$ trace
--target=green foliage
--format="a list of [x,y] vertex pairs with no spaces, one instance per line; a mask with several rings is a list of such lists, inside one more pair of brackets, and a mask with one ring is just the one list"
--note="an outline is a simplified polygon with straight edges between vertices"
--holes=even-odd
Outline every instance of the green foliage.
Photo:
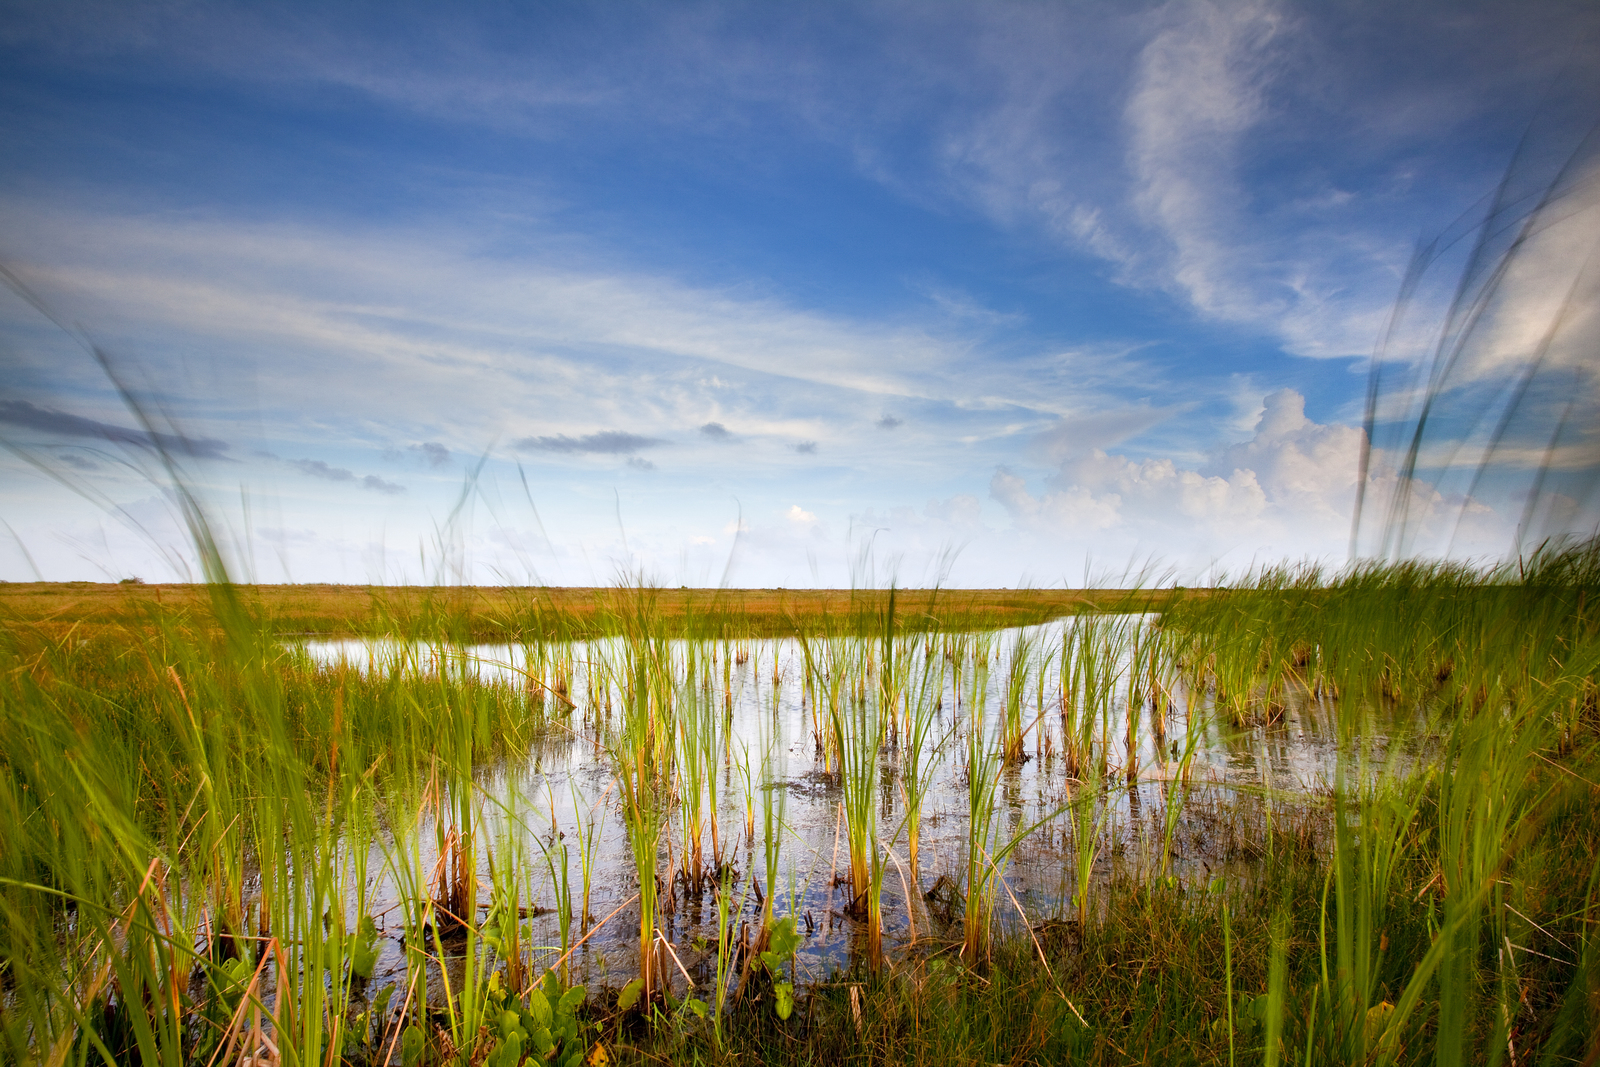
[[620,1011],[629,1011],[637,1004],[644,989],[644,981],[640,978],[633,978],[627,982],[619,993],[617,1001],[617,1006]]
[[485,1018],[491,1020],[492,1036],[483,1063],[489,1067],[516,1067],[527,1059],[572,1067],[582,1062],[590,1047],[583,1036],[594,1029],[577,1016],[587,994],[581,985],[562,990],[553,973],[547,973],[543,982],[519,997],[502,988],[498,971],[489,982]]
[[762,951],[759,957],[773,984],[775,1012],[781,1020],[787,1020],[792,1013],[794,1005],[794,988],[792,983],[784,979],[783,968],[784,961],[791,958],[802,942],[794,917],[789,915],[775,921],[769,931],[768,948]]
[[415,1022],[405,1028],[401,1044],[402,1061],[403,1067],[416,1067],[421,1063],[425,1048],[425,1039],[423,1031]]

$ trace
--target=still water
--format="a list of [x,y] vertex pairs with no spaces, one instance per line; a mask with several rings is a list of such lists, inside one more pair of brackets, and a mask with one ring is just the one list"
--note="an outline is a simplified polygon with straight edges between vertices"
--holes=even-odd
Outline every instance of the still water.
[[[921,812],[918,870],[910,870],[905,815],[903,736],[887,739],[878,754],[876,833],[885,862],[882,901],[885,949],[891,959],[961,938],[959,917],[945,922],[949,885],[960,885],[969,847],[967,757],[972,729],[988,740],[998,729],[1008,695],[1021,706],[1028,758],[1000,767],[993,848],[1037,823],[1005,864],[993,914],[999,927],[1034,925],[1076,914],[1072,898],[1080,856],[1068,807],[1086,796],[1064,757],[1063,646],[1078,621],[985,634],[905,637],[916,676],[907,698],[931,703],[930,780]],[[527,757],[482,772],[478,840],[495,846],[515,837],[524,860],[525,945],[543,946],[533,961],[549,963],[561,952],[553,886],[565,870],[575,909],[581,909],[583,841],[591,842],[589,915],[597,923],[569,960],[573,981],[619,987],[637,972],[637,883],[607,743],[618,697],[609,681],[623,656],[620,642],[604,639],[554,646],[483,645],[446,649],[354,640],[310,641],[302,646],[316,663],[375,670],[408,669],[509,687],[543,720]],[[1093,789],[1093,884],[1120,872],[1202,886],[1230,871],[1244,872],[1262,847],[1268,822],[1305,818],[1332,779],[1336,754],[1329,704],[1316,694],[1291,692],[1282,719],[1271,725],[1234,729],[1212,715],[1208,698],[1169,682],[1158,700],[1128,697],[1129,662],[1123,655],[1091,732],[1106,772]],[[849,916],[848,858],[839,784],[819,741],[828,720],[806,683],[805,651],[795,638],[698,645],[707,698],[720,711],[725,734],[716,768],[715,811],[722,859],[730,865],[739,923],[759,926],[759,896],[775,892],[775,914],[794,914],[803,940],[796,959],[798,981],[822,980],[853,965],[865,937],[861,921]],[[673,966],[677,993],[684,991],[686,971],[703,997],[714,976],[717,914],[713,888],[699,894],[680,882],[662,890],[659,925],[682,967]],[[404,979],[404,959],[393,882],[375,851],[369,896],[385,939],[373,988]],[[764,796],[782,820],[777,885],[764,884]],[[657,870],[682,870],[682,825],[676,808],[664,820]],[[423,837],[425,867],[433,867],[431,814]],[[489,900],[487,860],[479,871],[479,901]],[[573,915],[568,943],[585,935],[580,916]]]

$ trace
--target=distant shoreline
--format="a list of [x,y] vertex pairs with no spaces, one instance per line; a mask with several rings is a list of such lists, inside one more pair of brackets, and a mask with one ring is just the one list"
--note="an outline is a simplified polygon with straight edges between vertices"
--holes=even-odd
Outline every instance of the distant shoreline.
[[[463,639],[507,641],[587,637],[612,632],[640,619],[732,639],[771,637],[838,628],[855,631],[881,620],[889,604],[889,590],[506,586],[388,586],[311,583],[230,586],[238,603],[274,632],[304,636],[367,636],[446,633]],[[201,583],[0,582],[0,626],[37,626],[56,634],[73,629],[146,628],[165,620],[200,622],[214,612],[213,589]],[[894,589],[895,627],[920,631],[935,623],[985,629],[1038,623],[1088,611],[1160,611],[1186,591],[1171,588],[1150,590],[1095,589]]]

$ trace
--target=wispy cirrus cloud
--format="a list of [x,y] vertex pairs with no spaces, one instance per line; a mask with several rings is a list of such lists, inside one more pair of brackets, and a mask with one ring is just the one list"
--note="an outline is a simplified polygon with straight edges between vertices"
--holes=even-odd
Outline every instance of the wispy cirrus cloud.
[[[543,376],[543,389],[611,393],[619,384],[604,376],[604,365],[631,354],[697,361],[879,396],[965,396],[962,384],[943,376],[963,367],[973,336],[913,322],[854,319],[801,308],[763,290],[689,286],[669,275],[598,263],[556,263],[535,252],[511,261],[485,259],[473,240],[446,222],[431,230],[373,232],[190,219],[158,220],[64,212],[52,204],[13,199],[0,203],[16,244],[34,253],[20,265],[35,285],[97,308],[101,316],[181,328],[199,335],[279,342],[342,353],[337,365],[319,361],[321,374],[354,372],[368,355],[406,373],[408,383],[430,374],[446,387],[462,369],[504,371],[514,365]],[[1008,400],[1023,402],[1028,392],[1018,389]]]
[[1164,273],[1202,313],[1230,319],[1246,319],[1262,315],[1258,294],[1238,286],[1240,259],[1260,257],[1260,249],[1238,248],[1245,195],[1236,170],[1238,141],[1266,112],[1274,49],[1289,28],[1289,21],[1273,2],[1247,2],[1223,6],[1203,1],[1169,7],[1175,17],[1142,50],[1125,112],[1129,137],[1128,162],[1135,181],[1133,204],[1169,246]]

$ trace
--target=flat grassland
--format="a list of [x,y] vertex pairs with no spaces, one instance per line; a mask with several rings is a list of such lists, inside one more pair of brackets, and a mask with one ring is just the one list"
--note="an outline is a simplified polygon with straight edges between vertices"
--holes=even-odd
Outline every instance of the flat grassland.
[[[612,587],[377,586],[296,584],[230,586],[242,605],[273,632],[287,635],[372,636],[410,632],[420,623],[442,626],[458,638],[492,641],[542,637],[569,638],[616,632],[640,605],[640,590]],[[653,617],[682,623],[687,632],[733,637],[775,637],[835,627],[854,630],[881,616],[892,594],[887,590],[654,588],[645,590]],[[0,625],[25,624],[58,637],[72,630],[87,636],[102,630],[152,625],[158,618],[210,620],[218,590],[203,584],[0,582]],[[910,629],[964,627],[986,629],[1033,624],[1068,615],[1102,611],[1161,611],[1179,594],[1177,590],[1069,589],[909,589],[893,591],[897,627]]]

